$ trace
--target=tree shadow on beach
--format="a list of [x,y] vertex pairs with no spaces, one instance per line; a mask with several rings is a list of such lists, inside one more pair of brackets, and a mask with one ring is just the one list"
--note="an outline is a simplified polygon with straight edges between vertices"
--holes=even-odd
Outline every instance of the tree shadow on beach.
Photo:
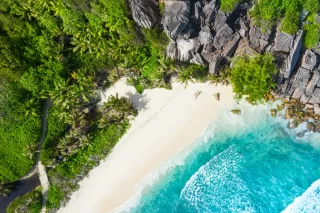
[[149,108],[147,106],[150,100],[148,98],[147,99],[145,95],[136,93],[134,94],[131,92],[127,92],[126,95],[127,95],[129,99],[132,103],[134,107],[135,108],[139,111],[144,111]]

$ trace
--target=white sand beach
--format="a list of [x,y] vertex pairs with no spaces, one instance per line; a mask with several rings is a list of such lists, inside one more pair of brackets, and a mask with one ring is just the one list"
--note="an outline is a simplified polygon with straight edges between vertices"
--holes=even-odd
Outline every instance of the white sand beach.
[[[71,199],[67,206],[59,210],[60,213],[103,213],[110,212],[134,196],[138,185],[148,174],[175,155],[182,151],[200,136],[215,116],[220,109],[226,106],[231,106],[236,104],[233,98],[232,88],[229,86],[215,86],[209,83],[203,84],[198,83],[194,84],[190,83],[185,89],[185,85],[174,83],[172,90],[159,89],[147,90],[141,95],[136,93],[135,88],[125,85],[125,79],[121,79],[111,88],[106,91],[103,99],[105,102],[109,95],[118,93],[121,96],[126,96],[130,98],[134,105],[139,111],[139,115],[132,121],[132,125],[126,135],[121,139],[107,159],[101,163],[98,167],[91,171],[88,177],[83,180],[79,190],[73,194]],[[220,102],[212,95],[216,93],[220,93]],[[201,94],[195,99],[194,93],[201,90]]]

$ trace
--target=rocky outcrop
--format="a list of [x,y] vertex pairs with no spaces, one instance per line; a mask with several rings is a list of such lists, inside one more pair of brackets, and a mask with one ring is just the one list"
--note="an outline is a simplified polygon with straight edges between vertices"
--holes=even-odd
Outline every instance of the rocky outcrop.
[[233,32],[231,28],[226,24],[223,24],[217,32],[215,37],[214,40],[213,44],[216,49],[220,49],[227,43],[232,40],[233,36]]
[[292,72],[295,67],[296,63],[298,62],[300,53],[302,46],[303,35],[303,31],[299,31],[296,35],[294,40],[293,47],[290,51],[290,53],[288,57],[285,62],[283,69],[282,67],[282,71],[283,73],[285,78],[289,78]]
[[219,66],[220,68],[221,59],[223,59],[219,56],[214,56],[209,64],[209,73],[212,74],[218,74]]
[[293,43],[293,36],[292,36],[289,34],[281,32],[278,32],[275,39],[275,51],[289,52],[291,50]]
[[262,29],[254,24],[252,20],[246,16],[247,10],[250,4],[239,4],[233,12],[227,14],[219,10],[219,1],[215,0],[201,0],[197,1],[185,0],[167,0],[165,3],[165,10],[162,22],[165,32],[171,40],[167,48],[167,56],[180,61],[207,66],[210,74],[218,74],[220,67],[231,63],[231,60],[234,55],[251,55],[268,52],[272,53],[275,58],[276,67],[280,71],[274,78],[278,86],[276,93],[276,97],[291,98],[298,99],[304,104],[311,104],[313,109],[314,104],[320,103],[320,59],[318,50],[307,50],[301,58],[303,34],[303,30],[298,31],[294,36],[280,31],[280,27],[275,26],[270,29]]
[[165,1],[165,9],[162,21],[162,24],[164,28],[165,33],[167,34],[169,38],[175,40],[178,36],[187,26],[189,22],[190,14],[190,0],[168,0],[170,1]]
[[199,42],[197,38],[193,39],[187,39],[189,40],[181,39],[177,39],[177,41],[175,42],[170,42],[167,48],[167,56],[171,58],[176,59],[180,61],[185,62],[191,60],[195,54],[197,49],[198,42]]
[[302,59],[301,67],[306,68],[304,69],[312,70],[317,66],[319,62],[318,61],[318,57],[315,52],[311,51],[312,50],[307,50],[303,56]]
[[159,11],[157,4],[154,0],[129,0],[133,18],[136,23],[141,27],[149,29],[155,26],[159,17],[160,16]]
[[262,29],[251,24],[251,28],[249,32],[249,43],[252,48],[260,52],[261,51],[262,51],[266,48],[269,43],[270,36],[271,34],[271,30],[267,29],[266,28],[265,33]]
[[200,31],[199,36],[200,44],[203,45],[212,44],[214,40],[214,36],[212,35],[211,30],[209,26],[206,26]]
[[235,55],[240,56],[247,55],[251,56],[258,53],[256,52],[258,51],[256,51],[250,47],[248,39],[245,37],[246,38],[241,39],[238,46],[236,51],[235,54]]

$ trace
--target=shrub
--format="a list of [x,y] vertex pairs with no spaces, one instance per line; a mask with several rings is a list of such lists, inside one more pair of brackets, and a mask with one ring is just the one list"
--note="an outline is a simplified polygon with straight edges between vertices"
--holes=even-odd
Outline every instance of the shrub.
[[303,5],[304,9],[308,11],[313,14],[316,14],[318,12],[320,7],[319,0],[303,0]]
[[10,122],[8,121],[0,125],[0,151],[1,155],[0,168],[0,182],[9,182],[17,180],[27,174],[29,170],[32,166],[34,162],[33,154],[34,154],[40,135],[41,126],[39,117],[33,117],[29,116],[20,121]]
[[292,35],[296,33],[298,31],[299,27],[299,21],[300,11],[297,3],[292,3],[287,10],[286,10],[284,19],[282,20],[281,27],[281,31],[285,32]]
[[275,85],[272,79],[272,75],[276,74],[277,72],[275,65],[273,62],[274,60],[273,56],[269,54],[261,55],[258,54],[251,57],[247,56],[235,58],[233,64],[231,75],[231,81],[236,98],[241,99],[244,95],[249,102],[254,103],[260,102],[264,98],[264,94],[270,91]]
[[164,2],[160,2],[159,5],[159,9],[161,14],[163,15],[165,11],[165,3]]
[[61,189],[54,185],[50,185],[52,186],[49,188],[47,200],[47,207],[50,208],[56,208],[60,206],[60,201],[63,197],[63,193]]
[[41,152],[40,157],[41,160],[44,165],[49,165],[52,161],[57,155],[56,144],[57,146],[60,137],[63,136],[65,131],[68,126],[64,123],[59,120],[59,119],[54,112],[53,114],[54,109],[54,105],[49,111],[49,114],[47,122],[47,128],[46,135]]
[[22,196],[17,197],[8,207],[7,209],[7,213],[40,213],[42,206],[42,195],[41,188],[36,188],[36,189]]
[[304,45],[308,48],[312,48],[316,46],[319,40],[319,26],[316,24],[307,24],[304,26],[305,34]]
[[233,10],[235,6],[239,1],[240,0],[221,0],[220,9],[222,11],[226,13],[227,13]]

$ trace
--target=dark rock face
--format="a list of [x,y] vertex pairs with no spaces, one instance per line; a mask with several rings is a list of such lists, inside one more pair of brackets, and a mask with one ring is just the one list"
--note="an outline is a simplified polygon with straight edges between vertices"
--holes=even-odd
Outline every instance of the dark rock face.
[[205,65],[203,66],[207,65],[207,64],[200,54],[198,53],[196,53],[190,61],[190,63],[201,65]]
[[227,57],[231,57],[234,53],[235,52],[237,47],[240,40],[240,35],[237,33],[233,35],[231,40],[227,43],[225,44],[227,45],[224,45],[222,54],[220,55]]
[[227,24],[224,24],[217,32],[217,33],[214,39],[214,43],[213,44],[216,49],[220,49],[227,43],[232,40],[233,31],[232,30]]
[[276,66],[279,72],[275,79],[278,86],[275,96],[289,99],[291,98],[300,99],[301,103],[310,105],[317,107],[320,102],[320,51],[316,50],[307,50],[301,58],[300,54],[302,49],[303,31],[299,30],[294,36],[280,31],[280,28],[275,26],[271,29],[264,30],[254,25],[252,21],[246,17],[246,10],[249,10],[250,4],[239,4],[234,11],[228,14],[219,10],[219,1],[215,0],[199,0],[195,1],[187,0],[167,0],[165,3],[165,11],[162,20],[162,24],[166,33],[171,40],[167,47],[167,56],[176,60],[196,64],[208,66],[210,74],[218,74],[221,66],[230,63],[233,55],[241,56],[246,55],[251,55],[268,52],[272,53],[275,58]]
[[257,53],[255,50],[250,47],[249,42],[247,39],[248,38],[244,38],[242,39],[241,39],[237,48],[235,55],[240,56],[247,55],[251,56]]
[[303,35],[303,31],[301,31],[297,33],[295,38],[293,48],[292,48],[288,57],[286,61],[285,62],[285,67],[283,67],[282,72],[283,70],[284,76],[285,78],[289,78],[296,64],[299,59],[300,53],[302,46]]
[[165,1],[165,10],[162,22],[164,29],[169,38],[175,40],[178,36],[187,26],[189,22],[190,14],[190,1],[188,0],[173,0],[171,1]]
[[218,12],[216,8],[217,4],[216,6],[216,0],[212,0],[212,1],[208,3],[203,7],[204,21],[203,20],[202,25],[210,25],[214,19],[217,12]]
[[150,29],[150,28],[154,27],[157,21],[160,14],[159,15],[159,10],[155,1],[153,0],[129,0],[130,5],[132,12],[133,18],[138,25],[144,28]]
[[209,73],[212,74],[217,74],[218,72],[218,70],[220,66],[221,60],[222,58],[219,56],[213,56],[212,60],[209,65]]
[[289,52],[291,50],[293,43],[293,36],[292,36],[289,34],[281,32],[278,32],[275,39],[275,51]]
[[307,102],[314,104],[320,103],[320,88],[316,88],[313,93],[310,100]]
[[214,20],[214,22],[212,26],[212,29],[215,31],[219,31],[225,24],[227,20],[227,17],[225,13],[219,10]]
[[214,40],[214,38],[211,32],[211,30],[209,26],[205,26],[199,33],[199,38],[201,46],[202,45],[212,44]]
[[267,29],[266,29],[265,33],[261,28],[251,25],[251,28],[249,32],[249,38],[250,46],[256,50],[259,51],[261,51],[265,49],[269,43],[270,36],[271,34],[271,30]]
[[313,70],[316,66],[317,64],[318,66],[318,58],[316,54],[310,50],[307,50],[305,54],[304,54],[302,58],[302,62],[301,67],[305,68],[306,69]]

